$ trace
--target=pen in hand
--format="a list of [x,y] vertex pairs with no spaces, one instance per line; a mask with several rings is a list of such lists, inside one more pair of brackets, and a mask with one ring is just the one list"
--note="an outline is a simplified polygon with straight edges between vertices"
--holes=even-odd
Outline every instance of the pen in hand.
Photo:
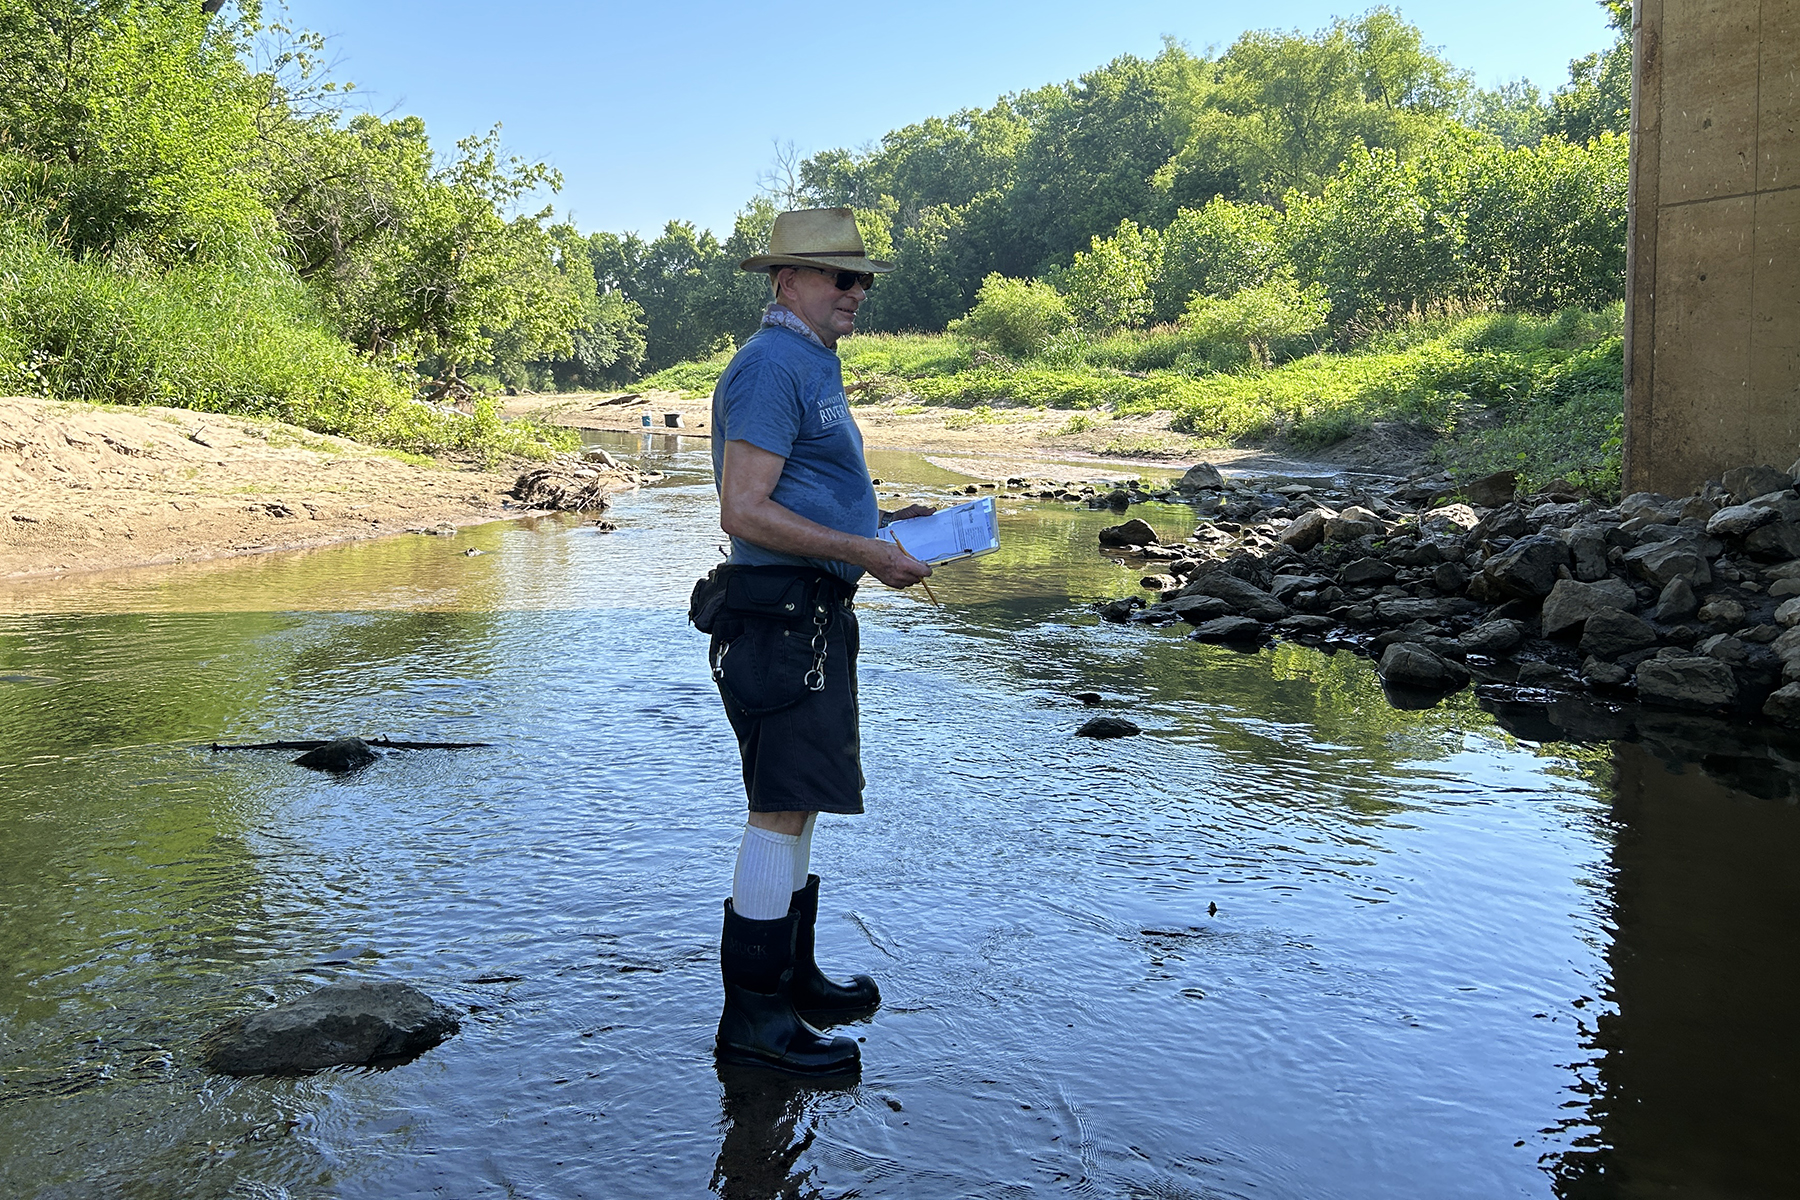
[[[929,582],[921,577],[920,582],[924,589],[926,594],[934,606],[941,607],[930,587]],[[912,557],[896,535],[891,538],[898,549]]]

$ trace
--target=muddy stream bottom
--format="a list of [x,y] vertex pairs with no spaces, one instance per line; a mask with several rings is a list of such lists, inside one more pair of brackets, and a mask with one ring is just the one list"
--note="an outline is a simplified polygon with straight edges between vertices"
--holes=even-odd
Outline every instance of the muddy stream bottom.
[[[942,607],[872,586],[861,597],[867,816],[820,821],[821,963],[879,977],[886,1005],[847,1032],[864,1040],[861,1078],[826,1088],[714,1067],[718,924],[743,818],[735,752],[684,605],[720,541],[702,442],[613,438],[669,474],[667,485],[618,499],[614,534],[562,519],[0,589],[0,741],[0,1197],[1234,1197],[1789,1196],[1800,1077],[1792,1029],[1800,847],[1791,746],[1714,757],[1651,744],[1528,741],[1463,695],[1424,712],[1391,709],[1366,661],[1286,645],[1251,656],[1183,641],[1179,631],[1100,625],[1086,603],[1133,590],[1136,576],[1093,552],[1109,513],[1005,502],[1002,553],[933,578]],[[199,1069],[198,1039],[227,1016],[343,979],[404,979],[466,1013],[460,1035],[399,1068],[232,1081]],[[343,779],[308,773],[277,753],[213,753],[208,744],[349,734],[497,743],[492,750],[397,752]],[[965,482],[948,467],[894,454],[875,464],[886,496]],[[1088,689],[1146,729],[1134,740],[1076,740]]]

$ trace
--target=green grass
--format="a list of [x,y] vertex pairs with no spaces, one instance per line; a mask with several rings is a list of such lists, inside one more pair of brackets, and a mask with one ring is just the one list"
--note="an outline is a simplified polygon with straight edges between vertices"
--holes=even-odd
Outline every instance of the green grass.
[[272,417],[312,430],[416,454],[467,453],[489,458],[510,453],[542,458],[555,448],[572,448],[578,437],[569,430],[500,421],[492,402],[479,402],[473,414],[449,413],[414,401],[411,375],[370,362],[338,338],[317,314],[303,285],[275,267],[193,267],[137,275],[97,261],[77,261],[31,235],[0,227],[0,389],[66,400],[135,405],[154,404],[212,412]]
[[[886,400],[965,411],[954,427],[995,419],[995,411],[1017,406],[1074,410],[1062,433],[1093,429],[1091,413],[1122,415],[1171,412],[1171,428],[1203,445],[1275,445],[1311,452],[1385,421],[1407,421],[1441,434],[1437,457],[1459,475],[1509,468],[1520,471],[1529,485],[1560,476],[1609,496],[1617,493],[1622,412],[1622,308],[1599,311],[1568,310],[1549,316],[1486,313],[1423,321],[1386,331],[1349,353],[1312,353],[1264,370],[1246,365],[1217,369],[1204,347],[1172,326],[1087,340],[1073,335],[1055,341],[1037,358],[1017,361],[951,335],[858,335],[840,346],[848,378],[867,385],[853,394],[854,401]],[[709,394],[730,355],[668,368],[640,384],[697,394]]]

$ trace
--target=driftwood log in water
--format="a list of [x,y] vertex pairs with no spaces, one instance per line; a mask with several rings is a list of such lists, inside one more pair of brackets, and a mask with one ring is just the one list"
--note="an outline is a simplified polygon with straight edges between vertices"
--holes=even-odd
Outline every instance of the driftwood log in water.
[[[338,739],[302,739],[253,744],[211,744],[210,748],[213,752],[244,750],[311,750],[323,747]],[[370,746],[386,749],[409,750],[483,748],[493,747],[494,743],[393,741],[383,737],[360,739]]]

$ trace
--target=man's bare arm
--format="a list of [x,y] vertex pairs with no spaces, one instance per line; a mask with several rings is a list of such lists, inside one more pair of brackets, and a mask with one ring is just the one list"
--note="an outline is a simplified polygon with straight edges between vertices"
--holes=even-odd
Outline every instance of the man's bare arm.
[[802,557],[834,559],[862,567],[886,585],[898,588],[910,587],[932,573],[930,566],[909,556],[887,541],[836,531],[805,518],[771,499],[786,459],[744,441],[734,440],[725,444],[721,483],[721,525],[726,533],[770,550]]

